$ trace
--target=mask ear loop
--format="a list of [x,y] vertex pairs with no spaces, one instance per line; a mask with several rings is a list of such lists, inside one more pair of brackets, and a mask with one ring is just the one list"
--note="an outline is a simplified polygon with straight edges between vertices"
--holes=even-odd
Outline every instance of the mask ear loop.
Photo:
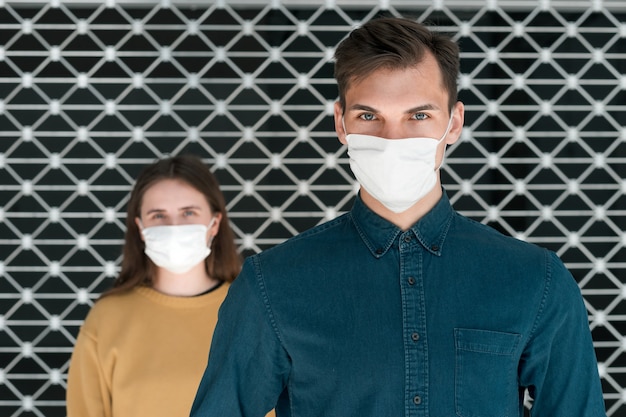
[[[442,142],[445,139],[451,128],[453,118],[452,117],[452,112],[446,129],[444,133],[438,142]],[[436,167],[435,171],[439,171],[443,165],[445,158],[446,151],[446,147],[444,146],[441,162],[437,168]]]
[[138,226],[140,234],[143,235],[143,232],[145,228],[143,225],[143,223],[141,219],[141,218],[138,217],[139,224]]
[[[212,235],[209,237],[209,241],[207,245],[208,248],[211,248],[212,244],[213,241],[216,235]],[[216,217],[214,216],[209,223],[207,227],[208,231],[212,227],[216,219]]]

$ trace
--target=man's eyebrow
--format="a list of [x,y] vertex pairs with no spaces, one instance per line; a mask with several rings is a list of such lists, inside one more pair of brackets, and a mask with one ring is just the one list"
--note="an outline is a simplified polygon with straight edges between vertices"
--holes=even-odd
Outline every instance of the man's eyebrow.
[[354,111],[365,111],[373,113],[377,113],[380,112],[376,109],[372,107],[366,105],[358,104],[354,104],[347,110]]
[[[406,110],[405,113],[408,114],[412,114],[417,113],[422,111],[433,110],[439,110],[439,107],[429,103],[421,105]],[[377,109],[366,105],[360,104],[355,104],[349,107],[349,111],[365,111],[373,113],[380,113]]]
[[406,113],[408,114],[412,114],[427,110],[439,110],[439,107],[429,103],[427,104],[421,105],[407,110]]

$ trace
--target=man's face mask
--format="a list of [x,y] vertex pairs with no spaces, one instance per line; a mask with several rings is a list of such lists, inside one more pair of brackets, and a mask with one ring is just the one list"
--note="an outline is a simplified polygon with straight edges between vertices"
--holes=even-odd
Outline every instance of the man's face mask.
[[446,138],[452,123],[452,118],[450,118],[446,130],[440,139],[424,137],[398,139],[387,139],[374,136],[357,134],[347,134],[346,138],[351,168],[357,180],[368,193],[390,210],[396,213],[401,213],[414,205],[433,189],[437,182],[437,172],[441,166],[435,166],[438,146]]

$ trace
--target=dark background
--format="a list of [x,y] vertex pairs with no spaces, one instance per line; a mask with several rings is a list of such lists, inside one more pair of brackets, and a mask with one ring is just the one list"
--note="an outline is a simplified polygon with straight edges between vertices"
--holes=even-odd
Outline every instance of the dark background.
[[580,285],[587,304],[609,416],[625,416],[626,283],[626,70],[626,11],[617,7],[596,8],[575,1],[551,8],[487,7],[483,1],[443,2],[438,9],[429,1],[391,1],[384,11],[376,2],[330,8],[312,2],[248,5],[183,2],[134,4],[130,2],[30,2],[4,1],[0,7],[0,416],[63,416],[66,374],[75,336],[94,299],[110,285],[119,265],[127,194],[140,167],[166,155],[192,152],[204,158],[221,182],[242,253],[249,256],[349,209],[356,190],[343,148],[335,137],[331,111],[337,92],[332,75],[332,49],[355,24],[381,14],[414,17],[456,37],[463,51],[459,98],[467,105],[464,138],[448,150],[442,179],[456,209],[507,234],[548,247],[560,255]]

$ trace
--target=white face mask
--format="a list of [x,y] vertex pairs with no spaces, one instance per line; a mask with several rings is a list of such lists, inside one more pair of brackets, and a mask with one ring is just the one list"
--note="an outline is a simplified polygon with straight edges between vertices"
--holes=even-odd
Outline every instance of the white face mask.
[[208,226],[201,224],[167,225],[163,226],[152,226],[141,230],[144,238],[145,246],[145,253],[156,265],[176,274],[181,274],[187,272],[210,255],[211,251],[210,246],[211,241],[207,244],[207,234],[208,230],[212,225],[215,219],[214,217]]
[[387,139],[374,136],[357,134],[346,134],[351,169],[357,180],[368,193],[390,210],[396,213],[401,213],[415,204],[434,188],[437,182],[437,171],[440,167],[435,167],[438,145],[444,140],[451,126],[452,118],[450,118],[446,130],[440,139],[421,137],[401,139]]

